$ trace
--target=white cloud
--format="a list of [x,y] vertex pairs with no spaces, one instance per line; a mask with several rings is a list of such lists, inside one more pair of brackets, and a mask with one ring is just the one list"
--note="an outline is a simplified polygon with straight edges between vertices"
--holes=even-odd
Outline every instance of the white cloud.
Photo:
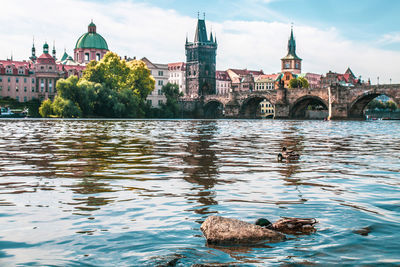
[[[109,48],[121,55],[136,56],[140,58],[145,56],[154,62],[161,63],[185,61],[184,41],[188,33],[189,41],[193,39],[197,18],[184,16],[171,9],[167,10],[146,4],[130,1],[98,2],[84,2],[76,0],[63,1],[59,0],[42,0],[39,5],[36,1],[20,0],[2,3],[3,14],[0,18],[0,23],[7,26],[0,28],[0,60],[9,57],[12,50],[15,59],[25,59],[29,58],[33,34],[38,54],[41,54],[43,42],[47,40],[51,47],[55,39],[58,56],[62,54],[64,46],[71,55],[78,37],[87,31],[87,26],[93,18],[99,32],[107,41]],[[335,28],[321,29],[305,25],[296,25],[295,30],[298,57],[303,58],[303,72],[325,73],[330,70],[343,73],[349,65],[356,75],[362,75],[364,79],[372,78],[373,83],[378,75],[381,82],[389,82],[390,77],[395,82],[400,82],[400,70],[394,63],[400,61],[400,52],[385,50],[375,47],[370,43],[359,43],[343,38]],[[287,43],[290,32],[290,24],[281,22],[267,22],[259,20],[214,22],[209,18],[206,25],[209,31],[211,25],[218,38],[217,69],[237,68],[262,69],[267,73],[278,72],[280,68],[280,58],[286,55]],[[395,34],[393,40],[398,40],[399,36]]]
[[395,32],[397,33],[384,34],[379,42],[379,43],[384,44],[400,43],[400,32]]

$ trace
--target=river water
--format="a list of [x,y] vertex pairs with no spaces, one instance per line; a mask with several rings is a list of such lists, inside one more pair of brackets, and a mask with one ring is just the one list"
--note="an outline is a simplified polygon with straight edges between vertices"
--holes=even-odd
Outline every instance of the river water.
[[[400,265],[400,121],[329,121],[252,120],[0,120],[0,266],[168,266],[189,266],[197,264],[254,266],[303,264]],[[251,222],[262,216],[274,221],[284,216],[295,217],[314,217],[319,221],[316,234],[289,237],[285,242],[248,247],[208,247],[200,230],[201,223],[210,215],[219,215]],[[283,145],[302,154],[297,162],[277,162],[276,156]],[[359,235],[355,231],[367,227],[370,231],[368,235]]]

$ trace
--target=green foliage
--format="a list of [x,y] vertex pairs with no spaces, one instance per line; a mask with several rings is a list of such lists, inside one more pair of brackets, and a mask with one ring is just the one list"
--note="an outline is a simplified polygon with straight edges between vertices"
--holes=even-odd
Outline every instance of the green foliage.
[[290,80],[289,83],[289,88],[297,88],[299,87],[298,80],[297,78],[294,78]]
[[179,98],[180,97],[184,95],[180,92],[179,93],[179,88],[177,84],[174,84],[168,83],[162,87],[162,93],[166,96],[167,100],[165,104],[164,102],[161,106],[163,117],[168,118],[177,118],[181,112],[180,106],[178,102]]
[[309,83],[307,79],[303,77],[296,77],[298,78],[294,78],[289,81],[289,88],[309,88]]
[[53,115],[52,101],[50,99],[46,99],[48,100],[43,101],[39,108],[39,114],[43,117],[51,117],[49,116]]
[[149,109],[145,101],[148,95],[155,88],[155,81],[151,76],[151,72],[142,61],[134,60],[128,63],[124,60],[121,60],[117,54],[108,52],[100,62],[92,61],[88,64],[84,73],[83,78],[79,79],[75,76],[72,76],[67,79],[60,79],[56,86],[58,95],[50,105],[48,101],[42,107],[42,116],[49,116],[52,114],[59,117],[82,117],[97,116],[115,118],[140,117],[144,117]]
[[397,110],[397,106],[396,103],[391,100],[387,101],[388,102],[383,102],[375,99],[371,101],[366,107],[367,110],[386,110],[395,111]]
[[77,104],[68,99],[65,99],[60,96],[56,96],[53,103],[52,102],[52,106],[54,113],[57,117],[66,118],[77,118],[82,116],[82,113],[80,109],[77,105]]
[[[144,117],[147,109],[145,101],[147,97],[155,87],[155,82],[153,77],[151,77],[151,73],[143,61],[138,60],[134,60],[127,63],[125,60],[121,60],[117,54],[109,52],[98,62],[93,61],[88,64],[83,76],[84,80],[101,84],[101,87],[96,86],[94,91],[97,97],[96,101],[93,106],[95,115],[107,117]],[[80,105],[82,111],[85,109]]]

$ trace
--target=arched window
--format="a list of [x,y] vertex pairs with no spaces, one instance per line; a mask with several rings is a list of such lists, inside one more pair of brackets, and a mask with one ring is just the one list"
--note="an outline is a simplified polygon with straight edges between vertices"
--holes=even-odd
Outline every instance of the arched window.
[[96,56],[96,61],[100,61],[100,57],[101,57],[100,53],[97,53]]

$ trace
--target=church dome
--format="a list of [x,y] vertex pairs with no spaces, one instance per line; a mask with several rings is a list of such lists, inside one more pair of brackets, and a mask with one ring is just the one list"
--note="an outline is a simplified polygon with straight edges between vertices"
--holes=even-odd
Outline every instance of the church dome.
[[84,34],[77,40],[76,44],[75,49],[80,48],[88,48],[101,49],[108,50],[108,46],[106,41],[105,40],[100,34],[96,33],[96,25],[92,22],[91,22],[88,27],[88,32]]

